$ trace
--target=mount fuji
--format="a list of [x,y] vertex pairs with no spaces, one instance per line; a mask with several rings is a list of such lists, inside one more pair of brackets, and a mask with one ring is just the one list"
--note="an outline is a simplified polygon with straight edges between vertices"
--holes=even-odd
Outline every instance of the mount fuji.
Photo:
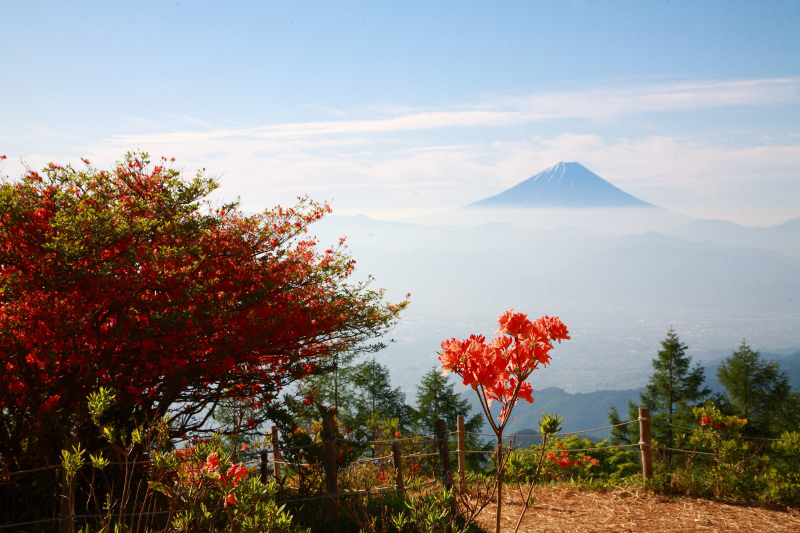
[[577,162],[561,162],[498,194],[471,204],[466,207],[473,208],[624,208],[630,207],[639,208],[652,208],[656,207],[621,190]]
[[561,162],[497,194],[456,209],[409,218],[405,221],[429,225],[478,226],[489,223],[504,223],[525,229],[536,229],[579,228],[594,232],[625,234],[658,231],[662,232],[674,230],[695,219],[646,202],[618,188],[577,162]]

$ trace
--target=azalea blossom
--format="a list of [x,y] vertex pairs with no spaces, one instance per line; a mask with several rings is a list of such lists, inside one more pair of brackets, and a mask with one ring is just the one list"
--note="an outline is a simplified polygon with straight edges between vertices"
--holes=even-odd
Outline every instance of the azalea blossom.
[[464,384],[482,392],[488,408],[496,400],[502,404],[499,420],[506,420],[512,406],[521,398],[529,403],[533,402],[531,384],[525,380],[534,370],[549,363],[554,340],[560,341],[570,338],[566,325],[557,317],[544,316],[532,322],[525,313],[515,313],[512,308],[498,318],[498,336],[487,344],[484,336],[474,334],[463,340],[452,338],[442,342],[439,357],[445,375],[451,371],[461,376]]
[[208,471],[214,471],[218,468],[220,463],[217,453],[213,452],[207,456],[205,466],[204,468]]

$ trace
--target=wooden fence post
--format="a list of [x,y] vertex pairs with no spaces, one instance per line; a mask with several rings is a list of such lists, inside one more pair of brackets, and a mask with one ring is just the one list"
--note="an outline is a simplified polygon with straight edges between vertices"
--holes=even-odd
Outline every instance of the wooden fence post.
[[393,442],[391,446],[392,451],[393,463],[395,471],[395,485],[396,489],[400,490],[404,490],[404,480],[402,462],[402,456],[399,443]]
[[441,419],[437,419],[434,424],[436,438],[438,443],[442,472],[442,485],[449,490],[452,488],[452,479],[451,464],[447,438],[448,438],[448,434],[445,421]]
[[[59,533],[72,533],[74,530],[74,505],[75,475],[68,481],[66,471],[62,471],[62,477],[59,518]],[[68,452],[73,453],[76,447],[79,446],[79,440],[74,437],[68,437],[65,442],[65,448]]]
[[273,463],[273,474],[276,480],[280,481],[281,477],[281,471],[280,462],[282,461],[282,457],[279,448],[278,428],[276,426],[272,426],[271,431],[271,439],[273,451],[272,453]]
[[465,442],[465,430],[464,417],[460,414],[457,418],[457,429],[458,445],[457,449],[458,455],[459,490],[459,492],[464,492],[465,486],[466,455]]
[[337,503],[338,499],[337,458],[335,421],[333,413],[326,411],[323,415],[323,431],[322,435],[324,450],[324,460],[323,464],[325,475],[326,490],[328,494],[327,503],[327,521],[326,531],[338,533],[339,529],[338,511],[338,507]]
[[652,457],[652,449],[651,426],[650,413],[648,408],[639,408],[639,422],[640,444],[642,463],[642,473],[645,481],[653,476]]
[[268,460],[269,452],[267,451],[260,451],[260,478],[261,482],[265,484],[268,482],[269,474],[269,458]]

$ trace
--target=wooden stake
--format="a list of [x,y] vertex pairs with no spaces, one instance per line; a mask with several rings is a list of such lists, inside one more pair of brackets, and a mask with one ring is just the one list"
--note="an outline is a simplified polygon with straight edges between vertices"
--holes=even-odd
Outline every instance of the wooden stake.
[[450,455],[449,452],[447,438],[447,434],[448,434],[445,421],[441,419],[437,419],[434,425],[436,438],[438,443],[442,472],[442,485],[449,490],[452,488],[452,479]]
[[268,482],[269,474],[269,452],[265,451],[260,451],[260,478],[261,482],[265,484]]
[[280,482],[281,476],[281,471],[280,462],[282,461],[282,457],[279,450],[279,446],[278,429],[276,426],[272,426],[271,431],[271,437],[273,452],[272,451],[273,463],[273,474],[276,480]]
[[642,473],[645,481],[653,476],[652,457],[652,447],[651,428],[650,413],[648,408],[639,408],[640,444],[642,463]]
[[459,492],[463,493],[465,489],[466,452],[465,445],[465,430],[464,417],[460,414],[457,418],[457,427],[458,445],[457,449],[458,455],[459,490]]
[[327,502],[327,508],[326,531],[338,533],[339,529],[338,512],[338,505],[337,452],[335,440],[336,437],[334,413],[326,412],[323,415],[323,432],[322,436],[323,440],[324,460],[323,464],[325,475],[326,490],[328,494]]
[[400,490],[404,490],[404,480],[402,462],[402,456],[400,446],[398,442],[393,442],[391,446],[393,459],[393,463],[395,471],[395,485],[396,489]]

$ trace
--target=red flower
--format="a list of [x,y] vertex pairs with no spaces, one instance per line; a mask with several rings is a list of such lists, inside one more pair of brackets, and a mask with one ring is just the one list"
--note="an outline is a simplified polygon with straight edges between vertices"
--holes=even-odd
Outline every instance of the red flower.
[[207,456],[204,468],[208,471],[212,471],[216,470],[219,466],[220,462],[217,453],[213,452]]
[[221,480],[224,485],[230,482],[230,486],[233,488],[243,479],[247,477],[248,473],[247,469],[243,464],[236,465],[232,464],[226,473]]
[[40,408],[40,412],[47,412],[51,410],[59,403],[60,399],[60,395],[54,395],[49,397],[46,401]]
[[231,492],[226,496],[224,507],[227,508],[229,504],[230,505],[236,505],[235,496],[233,492]]

